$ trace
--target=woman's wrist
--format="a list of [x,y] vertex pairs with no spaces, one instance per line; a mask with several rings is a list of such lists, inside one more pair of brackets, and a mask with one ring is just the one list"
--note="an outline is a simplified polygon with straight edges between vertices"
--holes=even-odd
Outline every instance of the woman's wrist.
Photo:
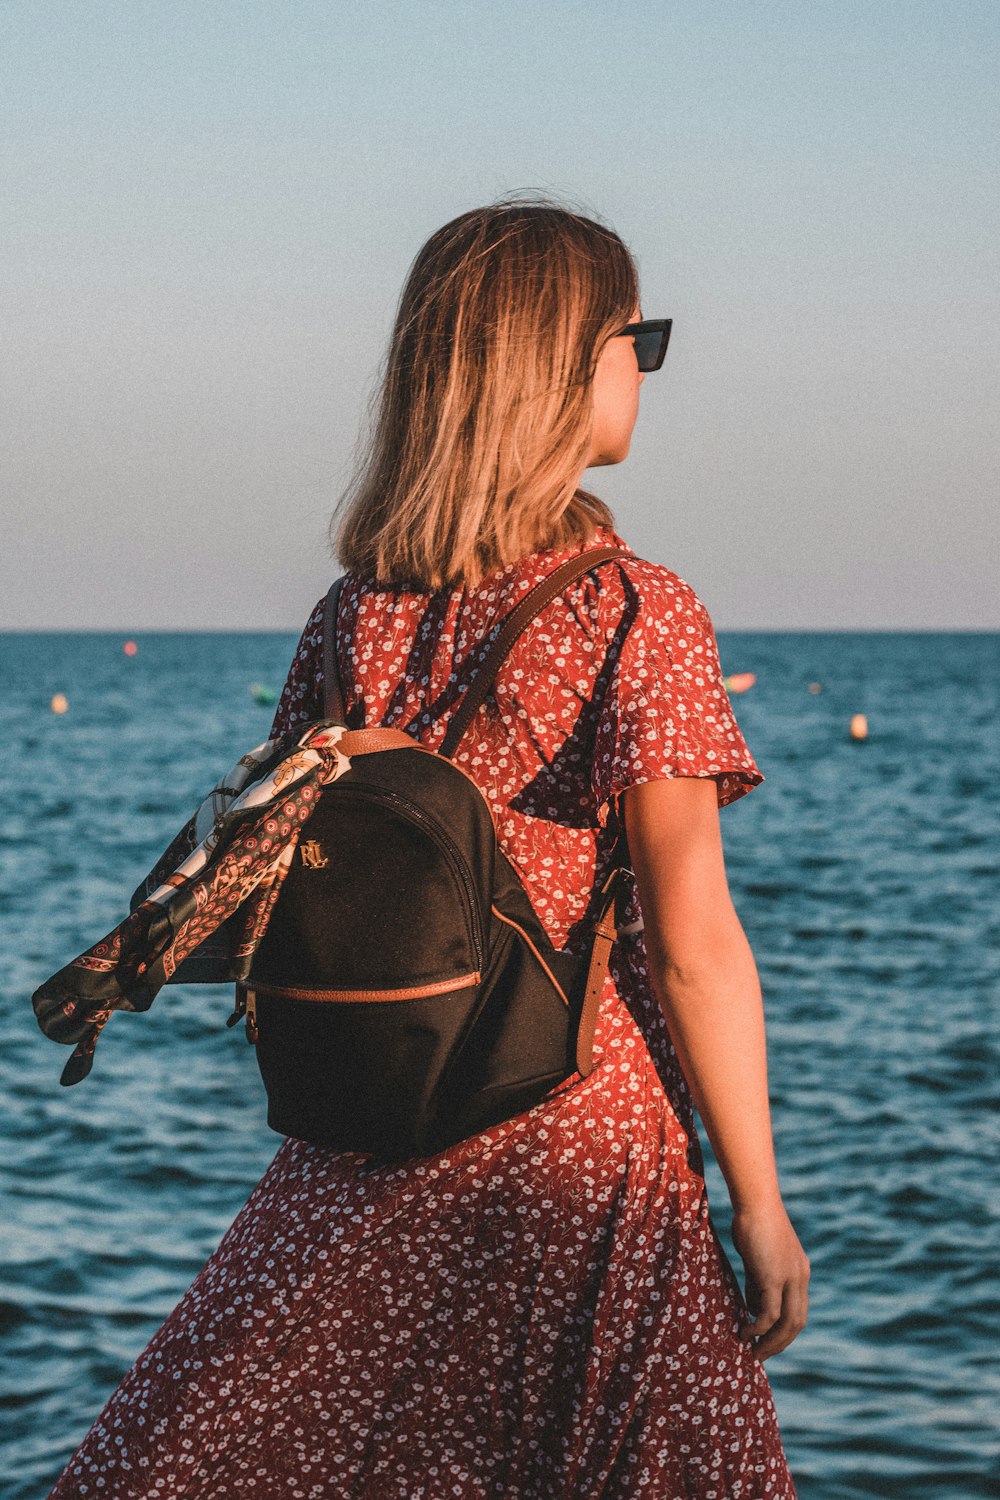
[[761,1216],[785,1212],[783,1200],[777,1176],[771,1182],[737,1189],[727,1184],[733,1213],[742,1215]]

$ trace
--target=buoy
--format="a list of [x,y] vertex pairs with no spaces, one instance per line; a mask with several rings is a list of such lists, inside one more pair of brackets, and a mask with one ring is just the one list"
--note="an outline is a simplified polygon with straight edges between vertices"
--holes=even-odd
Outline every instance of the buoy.
[[261,683],[255,682],[250,684],[249,691],[255,702],[264,706],[272,705],[276,702],[277,694],[272,689]]
[[865,715],[861,713],[857,713],[852,716],[850,723],[850,734],[852,739],[856,741],[862,741],[867,738],[868,730],[867,719]]
[[134,657],[138,651],[138,644],[133,640],[130,639],[125,641],[122,648],[125,655],[129,657]]
[[822,690],[822,683],[818,682],[810,682],[808,685],[809,692],[813,694],[819,694]]
[[68,699],[62,692],[54,694],[50,703],[51,711],[58,715],[64,714],[68,711],[69,705]]
[[755,684],[757,676],[753,673],[742,673],[724,677],[724,684],[728,692],[741,693],[746,691]]

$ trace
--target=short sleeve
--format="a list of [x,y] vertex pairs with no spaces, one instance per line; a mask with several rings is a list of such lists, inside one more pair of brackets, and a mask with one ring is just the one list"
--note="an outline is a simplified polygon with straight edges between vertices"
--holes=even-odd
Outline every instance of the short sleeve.
[[690,586],[666,568],[631,558],[618,571],[623,583],[619,618],[608,622],[609,656],[605,676],[607,685],[597,723],[592,788],[599,805],[605,805],[634,784],[680,777],[714,777],[720,807],[738,799],[764,780],[738,727],[723,680],[714,630],[707,610]]

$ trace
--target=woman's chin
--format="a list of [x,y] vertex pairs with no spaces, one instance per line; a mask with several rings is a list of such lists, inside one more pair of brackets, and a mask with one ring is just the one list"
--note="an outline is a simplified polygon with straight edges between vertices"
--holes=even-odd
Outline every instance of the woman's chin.
[[608,466],[621,463],[628,455],[631,442],[627,441],[622,445],[613,449],[606,450],[599,455],[590,459],[587,468]]

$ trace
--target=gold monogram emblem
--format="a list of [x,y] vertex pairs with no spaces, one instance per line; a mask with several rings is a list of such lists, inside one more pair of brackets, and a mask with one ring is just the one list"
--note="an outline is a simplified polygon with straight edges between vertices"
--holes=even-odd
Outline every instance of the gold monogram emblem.
[[306,841],[300,845],[301,855],[303,864],[309,868],[317,869],[326,867],[329,862],[327,857],[323,856],[320,844],[316,841]]

